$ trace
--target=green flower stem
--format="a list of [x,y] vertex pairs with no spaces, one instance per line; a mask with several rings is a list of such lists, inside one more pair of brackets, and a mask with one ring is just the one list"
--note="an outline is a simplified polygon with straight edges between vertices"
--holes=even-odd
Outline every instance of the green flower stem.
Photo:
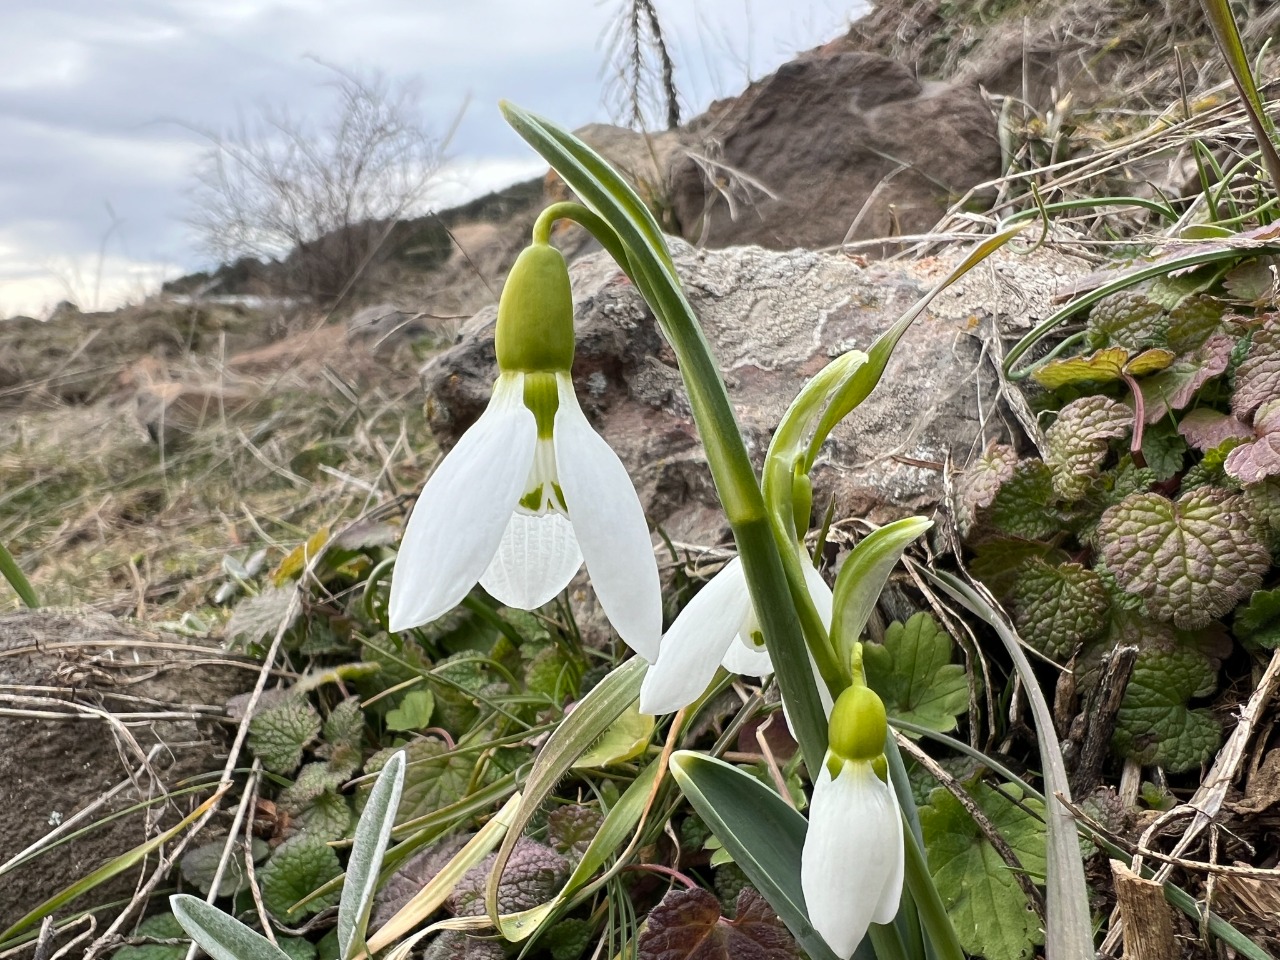
[[615,232],[626,254],[619,261],[646,300],[677,357],[691,407],[720,499],[735,537],[757,617],[769,648],[800,746],[813,766],[825,754],[827,738],[826,721],[809,661],[804,632],[791,595],[780,550],[773,533],[760,488],[717,365],[693,311],[683,293],[657,223],[643,202],[606,162],[576,137],[547,121],[504,102],[502,109],[510,125],[551,164],[574,192]]
[[965,955],[931,876],[921,845],[909,826],[904,832],[906,856],[905,871],[905,885],[915,903],[922,927],[939,960],[965,960]]
[[25,605],[29,608],[34,609],[40,606],[37,594],[27,578],[6,547],[0,541],[0,574],[9,582]]
[[559,219],[568,219],[588,230],[627,274],[631,277],[631,270],[626,250],[615,231],[596,213],[579,203],[568,201],[551,204],[541,212],[535,223],[532,233],[533,242],[539,244],[549,244],[553,224]]

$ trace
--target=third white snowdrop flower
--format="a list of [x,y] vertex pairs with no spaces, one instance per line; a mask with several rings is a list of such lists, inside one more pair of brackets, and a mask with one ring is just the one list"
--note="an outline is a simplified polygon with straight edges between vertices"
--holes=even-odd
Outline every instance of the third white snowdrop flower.
[[829,731],[829,748],[815,780],[801,864],[801,884],[810,921],[837,956],[849,960],[871,923],[890,924],[899,908],[905,868],[903,827],[896,795],[887,781],[887,768],[883,753],[887,731],[886,709],[878,695],[864,685],[859,651],[855,654],[854,685],[843,691],[832,709]]
[[522,253],[511,270],[499,304],[495,344],[499,373],[488,408],[437,467],[421,493],[406,528],[391,583],[389,625],[394,632],[432,621],[455,607],[478,582],[501,603],[523,609],[538,608],[564,589],[584,562],[603,610],[623,641],[651,662],[657,657],[662,621],[660,585],[648,527],[636,492],[621,461],[589,424],[576,399],[570,373],[574,349],[572,297],[564,258],[551,246],[537,242]]
[[[692,598],[663,637],[657,660],[647,672],[640,693],[640,712],[654,716],[679,710],[699,697],[711,682],[719,665],[732,673],[764,677],[772,672],[772,665],[760,631],[740,559],[733,558]],[[829,629],[832,617],[832,591],[822,579],[803,547],[798,546],[809,592],[823,624]],[[826,695],[825,684],[818,683],[820,694]]]

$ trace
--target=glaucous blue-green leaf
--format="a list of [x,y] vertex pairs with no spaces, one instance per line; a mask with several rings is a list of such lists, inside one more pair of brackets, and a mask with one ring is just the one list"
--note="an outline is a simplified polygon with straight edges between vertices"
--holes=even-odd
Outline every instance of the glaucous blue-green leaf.
[[833,590],[833,615],[830,635],[843,665],[849,663],[854,643],[858,641],[892,572],[907,547],[933,525],[926,518],[912,517],[896,521],[872,531],[858,543],[842,565]]
[[351,960],[364,949],[364,937],[377,888],[380,870],[399,806],[405,775],[405,751],[396,751],[384,764],[366,802],[356,829],[342,889],[338,920],[338,939],[342,960]]
[[686,798],[755,886],[761,892],[812,960],[835,960],[833,953],[809,921],[800,884],[800,861],[807,825],[807,820],[760,780],[724,762],[693,751],[677,751],[671,758],[671,771]]
[[170,897],[170,905],[174,915],[185,930],[213,960],[290,960],[289,956],[263,936],[205,901],[186,894],[180,894]]

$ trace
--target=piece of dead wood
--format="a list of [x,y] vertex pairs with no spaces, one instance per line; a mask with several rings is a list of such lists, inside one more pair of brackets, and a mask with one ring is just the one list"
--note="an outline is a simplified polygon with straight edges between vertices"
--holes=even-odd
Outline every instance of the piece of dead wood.
[[1117,647],[1106,659],[1102,678],[1086,706],[1084,714],[1086,721],[1077,764],[1070,780],[1072,795],[1076,797],[1088,796],[1100,784],[1102,768],[1109,754],[1120,707],[1138,655],[1138,647],[1131,645]]
[[1161,883],[1142,878],[1120,860],[1110,860],[1118,908],[1123,924],[1124,960],[1167,960],[1180,954],[1174,936],[1173,922],[1169,906],[1165,900]]

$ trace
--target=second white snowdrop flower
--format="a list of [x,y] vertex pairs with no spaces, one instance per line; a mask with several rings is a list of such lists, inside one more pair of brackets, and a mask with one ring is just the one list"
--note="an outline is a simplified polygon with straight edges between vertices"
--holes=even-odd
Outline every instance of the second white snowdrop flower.
[[887,768],[883,753],[887,731],[886,710],[880,698],[863,682],[860,655],[855,655],[854,683],[837,698],[830,717],[829,748],[814,785],[801,864],[801,885],[810,921],[837,956],[849,960],[872,923],[890,924],[898,912],[905,871],[905,854],[902,821],[895,792],[887,782]]
[[574,353],[573,309],[567,267],[559,251],[537,242],[522,253],[511,270],[499,304],[495,344],[499,373],[488,407],[433,472],[410,515],[392,578],[389,617],[390,630],[404,630],[432,621],[454,608],[478,582],[501,603],[524,610],[540,607],[565,588],[584,562],[604,613],[625,643],[649,660],[657,659],[663,612],[656,561],[642,507],[623,464],[585,418],[574,393],[570,371]]
[[[657,661],[649,668],[640,692],[640,712],[655,716],[680,710],[699,697],[713,680],[717,667],[723,666],[730,673],[762,677],[772,673],[772,664],[763,640],[740,559],[734,557],[686,605],[662,639]],[[809,592],[823,624],[829,629],[832,617],[832,592],[814,566],[804,548],[798,546]],[[825,684],[819,683],[820,693],[826,695]]]

